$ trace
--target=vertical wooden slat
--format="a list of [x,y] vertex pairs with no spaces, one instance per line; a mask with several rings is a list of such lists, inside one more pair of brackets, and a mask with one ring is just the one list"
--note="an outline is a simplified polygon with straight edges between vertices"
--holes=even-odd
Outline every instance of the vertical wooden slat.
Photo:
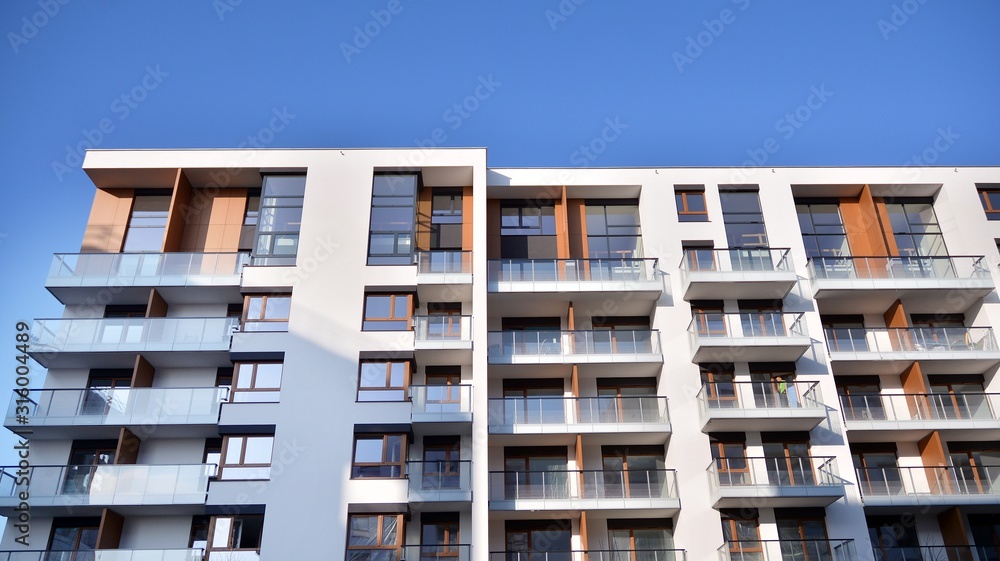
[[155,368],[141,355],[137,355],[133,371],[130,387],[137,388],[148,387],[152,387],[153,380],[155,373]]
[[128,429],[123,427],[120,431],[118,442],[115,455],[115,465],[130,465],[136,463],[141,443],[140,439]]
[[124,517],[118,513],[108,508],[102,510],[96,543],[96,549],[118,549],[120,545],[124,521]]
[[185,228],[185,214],[190,211],[192,186],[181,168],[177,171],[168,213],[166,230],[162,247],[162,252],[176,252],[181,250]]

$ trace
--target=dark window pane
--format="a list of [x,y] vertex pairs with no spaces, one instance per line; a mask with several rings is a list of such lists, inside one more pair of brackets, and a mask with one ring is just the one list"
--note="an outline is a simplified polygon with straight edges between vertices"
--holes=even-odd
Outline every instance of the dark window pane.
[[758,193],[754,191],[746,191],[742,192],[736,191],[722,191],[720,196],[724,213],[761,213],[759,201]]

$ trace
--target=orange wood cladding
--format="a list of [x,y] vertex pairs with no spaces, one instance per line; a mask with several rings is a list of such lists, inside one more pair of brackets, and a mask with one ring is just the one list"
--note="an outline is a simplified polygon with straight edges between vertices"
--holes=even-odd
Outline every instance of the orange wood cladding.
[[962,513],[958,507],[953,507],[937,515],[941,535],[944,543],[957,546],[962,545],[966,546],[970,545],[967,538],[968,533]]
[[155,369],[142,355],[137,355],[133,371],[130,387],[137,388],[141,387],[144,388],[152,387]]
[[[845,197],[840,199],[840,207],[848,242],[853,256],[871,256],[876,257],[894,255],[898,252],[891,232],[884,232],[882,225],[889,224],[884,202],[874,199],[869,185],[864,185],[861,191],[857,197]],[[864,267],[864,263],[855,263],[859,267]]]
[[134,189],[97,189],[82,243],[81,252],[86,253],[103,253],[107,252],[116,253],[121,252],[134,198]]
[[486,219],[487,223],[487,259],[499,259],[501,255],[501,237],[500,233],[501,227],[501,201],[498,199],[487,199],[487,215]]
[[415,238],[415,249],[423,251],[429,250],[431,245],[431,233],[432,227],[431,223],[433,206],[433,200],[434,188],[424,187],[418,191],[417,198]]
[[472,186],[467,186],[462,188],[462,249],[465,251],[471,251],[473,247],[473,243],[474,239],[473,234],[473,190]]
[[161,252],[176,252],[181,250],[185,231],[186,214],[191,207],[192,191],[191,183],[187,178],[182,169],[177,169],[176,176],[167,217],[167,225]]
[[131,465],[136,464],[141,442],[137,436],[128,429],[123,427],[120,432],[118,443],[115,454],[114,464],[119,465]]
[[124,517],[118,513],[108,508],[103,508],[101,515],[95,547],[97,549],[118,549],[120,546],[121,537],[123,529]]
[[238,251],[247,206],[248,190],[243,188],[205,189],[194,188],[191,192],[189,207],[183,214],[184,231],[179,251],[204,252],[233,252]]

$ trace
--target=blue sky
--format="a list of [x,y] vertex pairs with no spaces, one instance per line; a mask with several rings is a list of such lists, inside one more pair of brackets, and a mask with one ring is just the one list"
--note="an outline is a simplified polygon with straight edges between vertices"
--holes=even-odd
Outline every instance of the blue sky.
[[[41,286],[53,253],[77,251],[94,191],[79,166],[79,151],[90,143],[100,148],[168,148],[233,147],[249,141],[271,147],[486,146],[491,166],[634,166],[741,165],[754,160],[767,165],[915,165],[914,158],[933,157],[935,165],[1000,165],[1000,33],[1000,4],[994,0],[846,0],[813,3],[801,0],[606,1],[592,0],[487,1],[413,0],[176,0],[169,2],[110,0],[6,0],[0,4],[3,134],[0,152],[7,178],[5,220],[0,223],[0,338],[12,343],[15,320],[60,315],[60,306]],[[617,130],[613,143],[595,142],[609,125]]]

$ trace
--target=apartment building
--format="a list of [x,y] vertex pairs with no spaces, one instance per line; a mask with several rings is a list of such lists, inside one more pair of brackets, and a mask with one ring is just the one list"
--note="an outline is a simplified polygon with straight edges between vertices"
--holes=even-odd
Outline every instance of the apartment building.
[[54,256],[45,287],[66,307],[62,317],[33,320],[28,353],[48,371],[42,388],[13,395],[4,426],[31,433],[28,481],[12,466],[0,471],[0,513],[8,517],[0,561],[146,561],[334,559],[349,561],[795,561],[915,560],[984,561],[1000,559],[1000,353],[993,326],[1000,323],[996,281],[1000,276],[1000,168],[758,168],[507,169],[487,167],[486,149],[272,150],[95,150],[82,165],[97,189],[81,247]]

